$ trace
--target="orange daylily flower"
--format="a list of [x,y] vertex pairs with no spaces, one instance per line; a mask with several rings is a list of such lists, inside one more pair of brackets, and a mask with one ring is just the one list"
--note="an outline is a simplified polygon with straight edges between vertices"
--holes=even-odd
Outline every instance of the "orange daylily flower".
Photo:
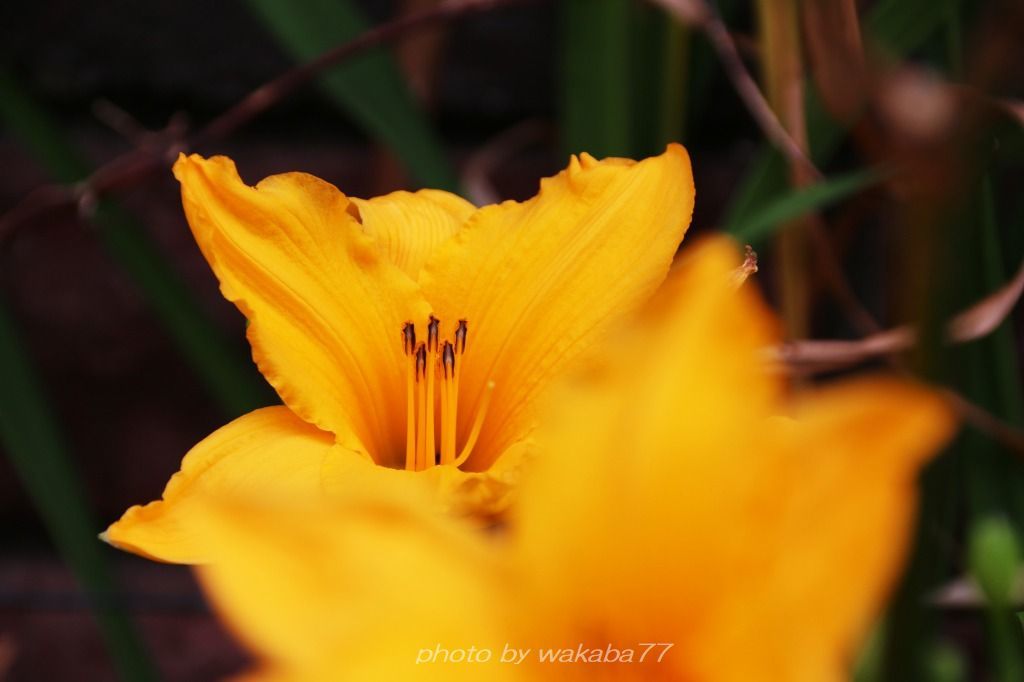
[[839,680],[847,678],[856,646],[877,613],[902,563],[915,507],[917,471],[951,433],[951,411],[934,392],[904,381],[870,377],[794,395],[764,365],[763,347],[777,340],[774,320],[748,286],[738,291],[732,274],[739,261],[731,244],[716,239],[695,249],[640,325],[598,356],[582,380],[553,394],[558,413],[536,436],[543,454],[533,461],[504,533],[483,534],[410,498],[383,489],[352,491],[313,509],[219,496],[208,500],[202,542],[228,548],[222,561],[198,569],[215,606],[260,659],[252,679],[292,680],[379,679],[497,680],[652,679],[726,682]]
[[189,452],[159,501],[129,509],[102,537],[116,546],[161,560],[195,563],[211,558],[192,541],[202,517],[196,497],[241,492],[283,498],[317,496],[380,477],[389,485],[431,487],[440,506],[462,513],[486,515],[501,511],[527,452],[541,392],[612,326],[649,297],[662,281],[689,223],[695,196],[689,159],[683,147],[671,144],[663,155],[640,161],[575,156],[566,170],[544,181],[536,198],[479,208],[443,191],[398,192],[369,200],[349,198],[323,180],[299,172],[273,176],[252,187],[243,183],[229,158],[182,156],[175,165],[189,224],[224,293],[250,321],[247,334],[258,367],[285,404],[255,411],[216,431]]

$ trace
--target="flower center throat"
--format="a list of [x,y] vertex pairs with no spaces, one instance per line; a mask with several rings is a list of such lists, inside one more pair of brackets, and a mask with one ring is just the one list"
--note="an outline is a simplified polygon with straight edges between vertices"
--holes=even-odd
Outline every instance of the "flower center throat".
[[440,320],[431,315],[428,321],[426,341],[417,343],[416,327],[412,322],[405,323],[402,329],[403,352],[407,357],[407,428],[405,470],[420,471],[438,464],[460,466],[467,460],[477,442],[494,386],[493,381],[488,381],[469,434],[461,450],[456,454],[459,377],[467,340],[468,329],[467,320],[459,320],[451,340],[440,341]]

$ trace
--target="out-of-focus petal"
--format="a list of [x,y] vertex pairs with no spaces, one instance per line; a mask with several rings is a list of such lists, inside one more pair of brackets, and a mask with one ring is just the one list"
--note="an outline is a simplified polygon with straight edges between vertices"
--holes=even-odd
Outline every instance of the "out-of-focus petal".
[[[211,502],[210,521],[205,528],[211,542],[231,545],[230,557],[199,569],[200,578],[215,605],[235,632],[257,653],[268,678],[315,680],[515,680],[515,668],[498,664],[497,656],[508,637],[500,618],[509,595],[505,575],[484,540],[473,531],[427,512],[414,494],[391,495],[385,490],[351,492],[325,506],[283,508],[219,499]],[[466,649],[490,648],[496,654],[489,663],[426,662],[424,651]]]
[[723,239],[696,246],[648,312],[647,326],[615,343],[577,386],[563,393],[554,426],[538,435],[541,446],[534,473],[520,494],[519,538],[523,565],[538,576],[539,602],[559,600],[562,609],[539,625],[551,634],[571,629],[581,613],[599,633],[594,640],[672,642],[676,645],[660,667],[669,678],[731,680],[815,680],[835,678],[891,585],[906,546],[906,531],[915,504],[914,477],[919,466],[949,435],[951,416],[932,391],[892,380],[853,384],[811,397],[795,409],[766,367],[764,349],[776,339],[774,320],[747,285],[738,290],[731,274],[739,261],[734,247]]

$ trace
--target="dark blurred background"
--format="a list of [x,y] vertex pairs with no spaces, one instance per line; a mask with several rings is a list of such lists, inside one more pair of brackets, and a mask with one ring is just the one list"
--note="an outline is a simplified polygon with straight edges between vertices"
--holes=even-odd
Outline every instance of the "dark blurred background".
[[[731,40],[791,137],[813,156],[821,177],[775,151],[699,25],[683,25],[649,3],[627,0],[566,0],[496,9],[416,31],[350,69],[297,89],[230,134],[191,147],[202,154],[229,154],[249,183],[275,172],[306,170],[359,197],[425,185],[458,189],[478,201],[532,196],[539,178],[563,168],[570,150],[638,157],[659,152],[669,140],[683,140],[693,157],[698,195],[692,234],[724,228],[761,252],[760,283],[782,312],[790,338],[850,338],[907,321],[925,330],[908,366],[959,391],[1008,428],[1009,438],[974,428],[928,474],[924,519],[913,567],[891,615],[895,631],[861,679],[926,679],[938,655],[969,677],[991,670],[982,624],[969,607],[952,614],[921,606],[921,596],[969,572],[963,550],[975,521],[995,514],[1024,529],[1024,478],[1012,438],[1023,421],[1018,315],[981,341],[951,351],[941,340],[941,321],[1007,282],[1024,254],[1022,8],[1015,2],[789,0],[716,2]],[[373,24],[437,5],[432,0],[380,1],[71,2],[14,0],[0,5],[0,419],[0,680],[143,678],[207,681],[242,669],[246,656],[210,616],[187,568],[148,563],[101,546],[94,536],[130,505],[156,499],[187,449],[235,415],[275,400],[249,362],[241,317],[222,297],[186,226],[167,159],[195,132],[257,87]],[[100,196],[72,192],[93,170],[127,154],[140,155],[157,167],[150,173],[125,173]]]

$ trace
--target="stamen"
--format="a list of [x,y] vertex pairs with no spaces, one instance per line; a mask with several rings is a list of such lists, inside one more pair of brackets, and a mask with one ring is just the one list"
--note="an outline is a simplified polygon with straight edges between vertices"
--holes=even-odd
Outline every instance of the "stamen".
[[416,445],[415,470],[421,470],[425,468],[426,456],[426,419],[427,385],[425,380],[426,368],[426,345],[420,342],[416,352],[416,372],[418,413],[417,418],[417,432],[418,436]]
[[416,379],[415,337],[415,328],[413,322],[407,322],[404,326],[402,332],[404,353],[408,356],[407,367],[407,435],[405,465],[406,470],[414,470],[416,465],[416,397],[415,393]]
[[449,463],[448,454],[448,424],[452,417],[450,409],[450,382],[441,357],[439,356],[438,361],[441,365],[440,370],[440,438],[438,464],[442,465]]
[[426,344],[421,342],[416,349],[415,362],[416,360],[416,377],[418,381],[425,376],[427,355],[426,350]]
[[436,369],[436,362],[435,357],[438,345],[438,320],[432,316],[428,325],[428,332],[427,351],[432,354],[429,363],[425,361],[427,374],[425,404],[425,412],[424,457],[423,468],[430,468],[436,464],[435,436],[435,392],[434,388]]
[[[456,416],[458,412],[459,392],[461,368],[463,363],[460,361],[456,363],[453,356],[453,377],[450,401],[453,418],[451,441],[451,457],[454,458],[456,445],[457,431]],[[454,336],[453,355],[464,356],[468,335],[468,322],[464,319],[459,319]]]
[[457,353],[464,354],[466,345],[468,329],[467,328],[467,321],[461,318],[458,322],[455,334],[455,349]]
[[465,444],[462,451],[453,463],[456,468],[460,466],[467,460],[476,444],[478,438],[487,412],[495,384],[493,381],[488,381],[485,390],[484,394],[475,419],[468,439]]
[[438,349],[439,337],[439,327],[440,321],[434,316],[432,314],[429,318],[428,327],[427,351],[431,353],[436,353]]
[[[468,459],[478,441],[495,383],[488,381],[467,440],[460,454],[456,456],[457,441],[459,380],[462,362],[456,359],[465,353],[468,333],[467,320],[459,320],[452,341],[441,342],[439,337],[440,321],[432,314],[428,320],[426,341],[417,343],[415,327],[412,322],[405,323],[402,328],[403,350],[408,357],[407,372],[407,433],[405,466],[406,470],[421,471],[438,464],[459,466]],[[435,378],[440,381],[440,397],[435,394]],[[440,419],[435,423],[435,410],[440,404]],[[439,444],[435,436],[435,430],[440,427]]]
[[441,359],[445,377],[450,379],[454,377],[455,359],[454,347],[453,347],[452,343],[446,341],[443,346],[442,350]]
[[406,470],[415,470],[416,464],[416,362],[414,355],[410,354],[407,363],[407,433],[405,466]]
[[406,322],[403,327],[402,331],[403,341],[403,352],[407,355],[411,355],[415,352],[416,340],[415,325],[411,322]]
[[446,341],[443,346],[440,358],[443,378],[442,386],[441,441],[440,464],[450,464],[455,458],[455,431],[457,410],[454,400],[456,396],[457,386],[454,382],[455,374],[455,354],[453,345]]

